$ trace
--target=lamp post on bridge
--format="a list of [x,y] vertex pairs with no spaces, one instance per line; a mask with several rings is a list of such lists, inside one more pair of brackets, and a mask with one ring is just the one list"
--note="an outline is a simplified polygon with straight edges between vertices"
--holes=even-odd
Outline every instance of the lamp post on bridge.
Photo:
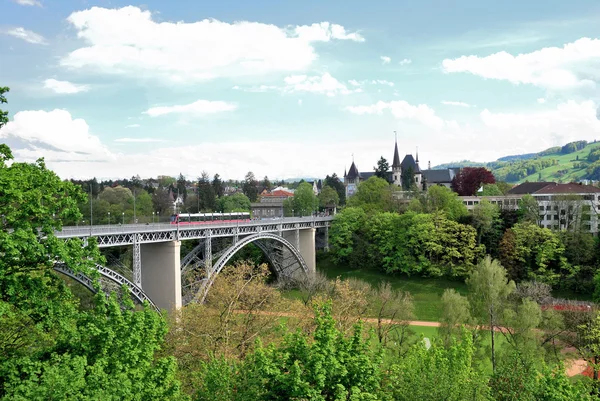
[[152,215],[152,222],[154,225],[154,221],[155,213],[153,210]]
[[110,212],[106,213],[108,214],[108,224],[110,227],[111,222],[110,224]]
[[92,203],[93,197],[92,185],[90,182],[89,186],[90,192],[90,236],[92,235],[93,217],[93,201]]
[[124,225],[124,217],[125,213],[123,211],[122,213],[122,225]]

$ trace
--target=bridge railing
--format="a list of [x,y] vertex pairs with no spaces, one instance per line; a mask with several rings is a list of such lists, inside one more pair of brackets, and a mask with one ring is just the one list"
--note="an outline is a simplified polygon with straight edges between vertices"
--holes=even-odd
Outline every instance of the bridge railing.
[[266,219],[258,219],[243,223],[235,222],[214,222],[203,224],[181,224],[159,223],[133,224],[119,224],[105,225],[83,226],[64,226],[61,231],[56,232],[57,237],[80,237],[100,235],[121,234],[127,234],[143,232],[157,232],[181,230],[191,230],[201,228],[215,228],[241,226],[255,226],[285,223],[287,224],[292,223],[321,222],[332,221],[332,216],[323,217],[306,216],[302,217],[293,217]]

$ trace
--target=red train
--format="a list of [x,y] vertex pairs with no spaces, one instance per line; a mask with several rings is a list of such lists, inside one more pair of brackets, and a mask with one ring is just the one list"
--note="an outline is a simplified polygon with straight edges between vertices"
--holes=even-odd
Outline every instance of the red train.
[[233,212],[231,213],[184,213],[172,215],[170,220],[171,224],[186,225],[206,224],[225,223],[236,223],[249,222],[251,218],[250,213],[246,212]]

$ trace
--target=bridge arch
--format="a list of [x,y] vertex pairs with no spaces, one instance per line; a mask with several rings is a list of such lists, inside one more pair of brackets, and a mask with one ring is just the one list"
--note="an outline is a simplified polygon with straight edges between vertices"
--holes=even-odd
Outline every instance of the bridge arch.
[[[118,273],[106,267],[99,264],[95,264],[95,267],[102,277],[106,278],[117,284],[127,286],[132,296],[142,305],[146,300],[152,308],[159,312],[161,311],[150,298],[144,293],[142,289],[126,278]],[[73,279],[84,286],[92,292],[96,294],[97,290],[94,286],[94,281],[89,277],[81,273],[75,273],[63,263],[56,263],[54,266],[54,270],[67,276]]]
[[273,254],[265,243],[266,241],[274,242],[281,245],[286,250],[290,252],[294,262],[298,264],[302,274],[309,275],[309,270],[301,254],[291,243],[281,236],[271,233],[261,232],[256,234],[250,235],[241,239],[225,250],[214,265],[210,273],[201,290],[199,301],[203,303],[207,295],[217,276],[235,254],[247,245],[254,242],[265,254],[274,267],[277,275],[286,275],[287,266],[278,266],[277,262]]

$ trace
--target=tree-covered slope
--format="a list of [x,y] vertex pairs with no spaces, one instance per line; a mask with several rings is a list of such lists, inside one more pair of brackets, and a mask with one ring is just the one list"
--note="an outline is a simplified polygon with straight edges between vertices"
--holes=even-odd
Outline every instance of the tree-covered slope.
[[545,181],[566,182],[577,181],[586,179],[595,180],[600,180],[600,142],[575,141],[562,146],[553,147],[535,154],[516,155],[503,157],[493,162],[485,163],[478,163],[465,160],[460,162],[448,163],[434,167],[436,170],[451,167],[484,166],[493,172],[497,180],[513,183],[518,183],[526,181]]

